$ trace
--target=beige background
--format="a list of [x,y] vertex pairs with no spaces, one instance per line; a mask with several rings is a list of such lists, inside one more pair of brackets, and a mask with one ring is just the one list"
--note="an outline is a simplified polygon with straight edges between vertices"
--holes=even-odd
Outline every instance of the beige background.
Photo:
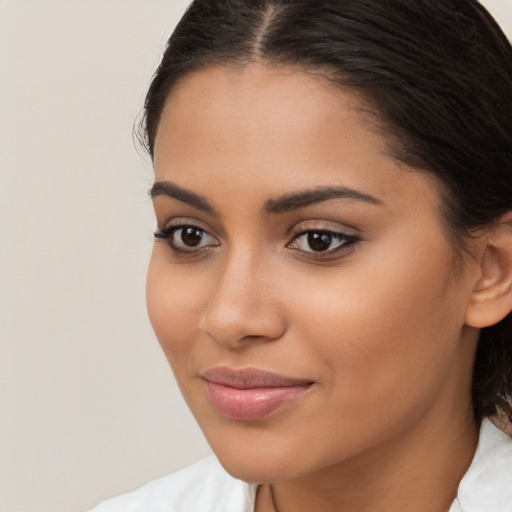
[[[143,95],[167,37],[188,2],[183,0],[0,0],[0,497],[0,512],[76,512],[85,510],[102,499],[134,487],[207,455],[208,449],[181,398],[146,318],[144,291],[145,271],[152,241],[153,220],[147,193],[153,175],[148,160],[133,148],[132,127],[142,105]],[[512,0],[486,0],[486,4],[512,35]]]

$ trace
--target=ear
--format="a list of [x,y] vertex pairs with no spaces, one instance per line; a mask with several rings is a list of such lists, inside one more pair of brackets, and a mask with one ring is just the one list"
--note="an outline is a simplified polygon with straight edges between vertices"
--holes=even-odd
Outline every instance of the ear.
[[466,324],[476,328],[483,328],[496,324],[512,311],[512,212],[509,212],[496,223],[489,227],[482,236],[485,241],[484,249],[480,253],[479,263],[480,267],[480,275],[474,287],[466,313]]

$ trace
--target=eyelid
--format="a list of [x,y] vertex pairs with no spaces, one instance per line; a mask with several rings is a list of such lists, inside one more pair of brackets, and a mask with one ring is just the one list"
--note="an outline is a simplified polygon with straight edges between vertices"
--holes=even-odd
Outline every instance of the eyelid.
[[[310,221],[312,220],[295,225],[290,231],[291,240],[287,243],[287,247],[300,255],[300,257],[308,261],[327,262],[339,259],[356,248],[362,240],[360,232],[352,227],[329,221]],[[332,235],[332,238],[340,244],[335,247],[321,251],[309,250],[300,247],[299,240],[303,237],[313,233],[324,233]]]
[[361,243],[361,239],[355,236],[351,236],[340,233],[339,232],[340,238],[344,238],[344,241],[339,240],[340,244],[333,248],[328,249],[324,251],[306,250],[299,247],[293,247],[293,244],[303,236],[313,231],[311,230],[295,237],[287,246],[291,250],[296,252],[300,258],[309,261],[323,263],[327,263],[341,259],[350,253]]
[[[157,227],[157,229],[154,233],[155,238],[166,243],[175,256],[184,257],[194,257],[209,251],[214,247],[220,246],[220,242],[217,236],[213,235],[210,230],[204,227],[201,222],[194,219],[179,217],[166,223],[164,228]],[[178,231],[185,229],[186,228],[192,228],[202,232],[216,242],[205,245],[182,247],[173,240],[173,238]]]
[[289,231],[289,236],[294,237],[309,231],[325,231],[342,234],[348,236],[352,236],[361,237],[361,231],[351,225],[329,220],[308,220],[295,224]]
[[212,229],[208,226],[206,226],[204,222],[194,217],[182,216],[178,216],[170,219],[165,222],[157,224],[157,230],[163,231],[172,228],[188,226],[196,227],[205,231],[211,234]]

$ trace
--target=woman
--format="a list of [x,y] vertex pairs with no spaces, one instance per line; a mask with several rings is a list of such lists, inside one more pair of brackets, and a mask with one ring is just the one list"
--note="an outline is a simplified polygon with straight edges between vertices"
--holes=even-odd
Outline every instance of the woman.
[[503,512],[512,510],[512,440],[488,419],[497,416],[504,424],[512,419],[512,47],[492,18],[476,0],[195,0],[175,30],[149,90],[145,107],[145,137],[156,171],[151,193],[159,226],[148,276],[148,304],[151,321],[185,398],[216,456],[98,507],[96,511],[259,511]]

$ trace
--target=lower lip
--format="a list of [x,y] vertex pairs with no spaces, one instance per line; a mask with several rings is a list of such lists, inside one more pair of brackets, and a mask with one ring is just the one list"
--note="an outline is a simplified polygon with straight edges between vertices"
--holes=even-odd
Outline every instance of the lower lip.
[[254,421],[262,419],[293,401],[299,398],[303,395],[311,388],[311,384],[281,387],[266,387],[246,389],[239,389],[207,381],[207,387],[210,399],[214,406],[221,414],[230,419],[249,421]]

